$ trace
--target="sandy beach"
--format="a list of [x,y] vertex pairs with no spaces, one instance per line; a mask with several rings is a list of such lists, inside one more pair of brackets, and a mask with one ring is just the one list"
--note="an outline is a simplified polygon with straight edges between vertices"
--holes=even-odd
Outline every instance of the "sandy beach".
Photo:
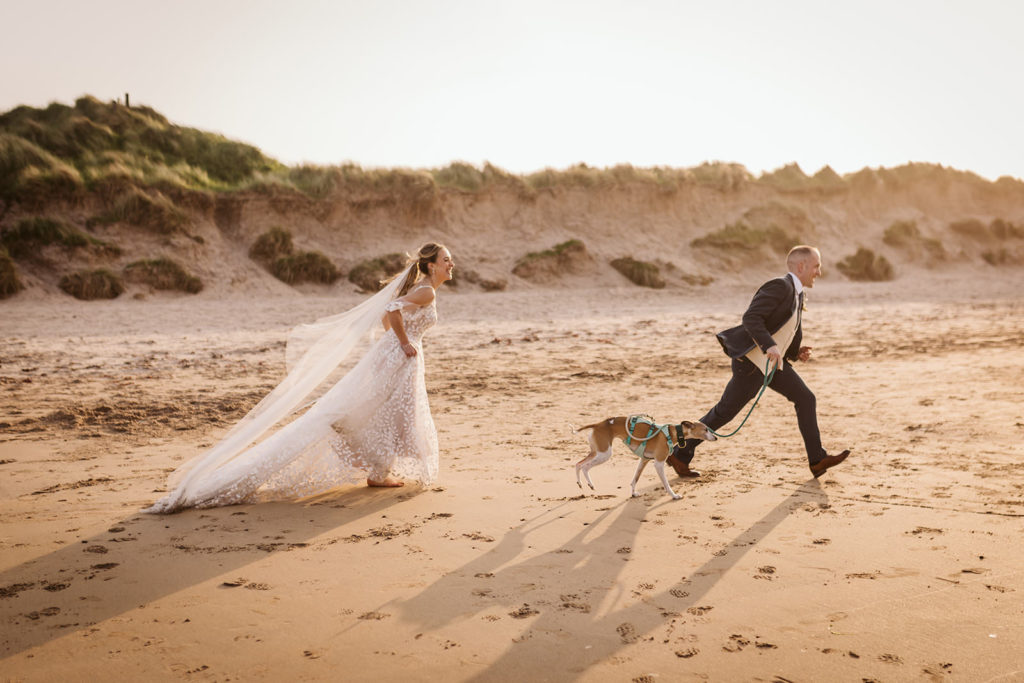
[[1024,558],[1019,543],[1024,507],[1024,310],[1019,269],[995,279],[968,267],[869,285],[825,277],[812,292],[803,326],[816,357],[799,370],[816,394],[826,449],[853,448],[849,461],[816,481],[810,476],[790,405],[769,391],[740,435],[698,449],[699,481],[670,480],[683,499],[672,502],[649,467],[634,499],[628,498],[635,458],[620,444],[612,461],[592,471],[596,492],[577,488],[572,464],[587,452],[585,438],[567,427],[616,415],[647,413],[664,422],[698,418],[719,397],[729,369],[712,333],[735,323],[754,290],[745,282],[651,290],[608,286],[442,294],[439,324],[426,339],[427,382],[442,448],[440,481],[425,489],[339,488],[312,499],[150,516],[139,512],[164,492],[169,472],[213,443],[284,374],[283,341],[289,326],[346,308],[360,297],[340,284],[330,295],[281,296],[255,300],[202,295],[94,302],[16,300],[3,304],[0,418],[0,676],[3,680],[690,681],[1024,681]]

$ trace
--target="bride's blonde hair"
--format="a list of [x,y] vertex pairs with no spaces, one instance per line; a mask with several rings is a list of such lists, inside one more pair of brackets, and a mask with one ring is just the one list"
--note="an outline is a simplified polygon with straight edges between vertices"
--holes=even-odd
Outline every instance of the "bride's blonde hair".
[[416,266],[410,270],[396,297],[404,296],[423,276],[429,276],[429,263],[435,263],[441,250],[446,248],[443,244],[430,242],[425,244],[419,249],[416,257],[409,257],[404,270],[381,282],[382,287],[401,275],[411,264]]

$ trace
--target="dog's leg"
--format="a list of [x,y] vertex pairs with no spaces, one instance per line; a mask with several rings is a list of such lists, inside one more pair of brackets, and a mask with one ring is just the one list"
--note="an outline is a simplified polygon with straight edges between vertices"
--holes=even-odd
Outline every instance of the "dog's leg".
[[639,497],[639,495],[636,491],[636,486],[641,475],[648,462],[647,458],[639,457],[639,462],[632,481],[631,484],[631,497]]
[[660,478],[666,490],[671,496],[672,498],[677,500],[681,498],[671,487],[669,483],[664,469],[665,465],[664,461],[655,461],[655,467]]
[[612,453],[611,446],[606,451],[597,451],[594,458],[582,468],[585,479],[592,490],[596,490],[593,483],[590,478],[589,470],[594,467],[604,463],[611,457]]
[[[595,450],[592,445],[589,454],[575,464],[576,477],[578,486],[582,489],[582,484],[580,480],[580,476],[581,468],[585,473],[592,466],[591,464],[596,454]],[[591,489],[593,489],[593,485],[590,483]],[[589,477],[587,477],[589,483]]]
[[608,462],[608,458],[611,458],[611,449],[610,448],[606,451],[599,451],[594,455],[594,459],[585,465],[583,469],[583,475],[592,490],[597,490],[594,486],[594,482],[590,480],[590,468],[595,467],[604,463]]

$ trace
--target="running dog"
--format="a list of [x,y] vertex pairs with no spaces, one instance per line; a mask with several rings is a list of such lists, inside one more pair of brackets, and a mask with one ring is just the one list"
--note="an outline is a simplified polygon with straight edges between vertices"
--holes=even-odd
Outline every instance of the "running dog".
[[[674,500],[681,498],[670,486],[664,470],[665,462],[672,450],[672,444],[677,444],[686,439],[700,439],[713,442],[718,439],[703,423],[684,421],[678,425],[658,425],[646,416],[635,415],[610,418],[596,423],[573,429],[577,432],[587,429],[591,430],[589,437],[590,453],[575,465],[577,484],[582,489],[580,478],[581,471],[591,489],[595,489],[589,475],[590,469],[607,461],[612,456],[612,446],[616,438],[622,440],[640,459],[631,484],[631,497],[638,497],[636,486],[642,472],[649,461],[653,460],[658,474],[666,490]],[[682,428],[681,434],[678,427]]]

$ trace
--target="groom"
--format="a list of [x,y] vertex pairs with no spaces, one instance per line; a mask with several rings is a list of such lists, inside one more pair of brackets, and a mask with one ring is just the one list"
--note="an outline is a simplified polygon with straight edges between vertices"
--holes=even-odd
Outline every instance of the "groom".
[[[724,350],[732,359],[732,375],[719,402],[700,420],[712,430],[717,430],[732,420],[757,393],[763,385],[766,364],[777,369],[768,386],[791,401],[795,407],[799,429],[805,445],[811,474],[816,478],[848,458],[849,450],[831,456],[823,449],[817,422],[815,397],[794,369],[792,363],[809,360],[812,347],[799,346],[802,338],[801,321],[805,288],[811,288],[821,273],[821,259],[819,249],[801,244],[791,249],[787,257],[787,275],[768,281],[755,294],[742,319],[742,325],[720,332],[717,337]],[[696,447],[702,441],[688,438],[666,459],[680,477],[697,477],[700,473],[689,469]]]

